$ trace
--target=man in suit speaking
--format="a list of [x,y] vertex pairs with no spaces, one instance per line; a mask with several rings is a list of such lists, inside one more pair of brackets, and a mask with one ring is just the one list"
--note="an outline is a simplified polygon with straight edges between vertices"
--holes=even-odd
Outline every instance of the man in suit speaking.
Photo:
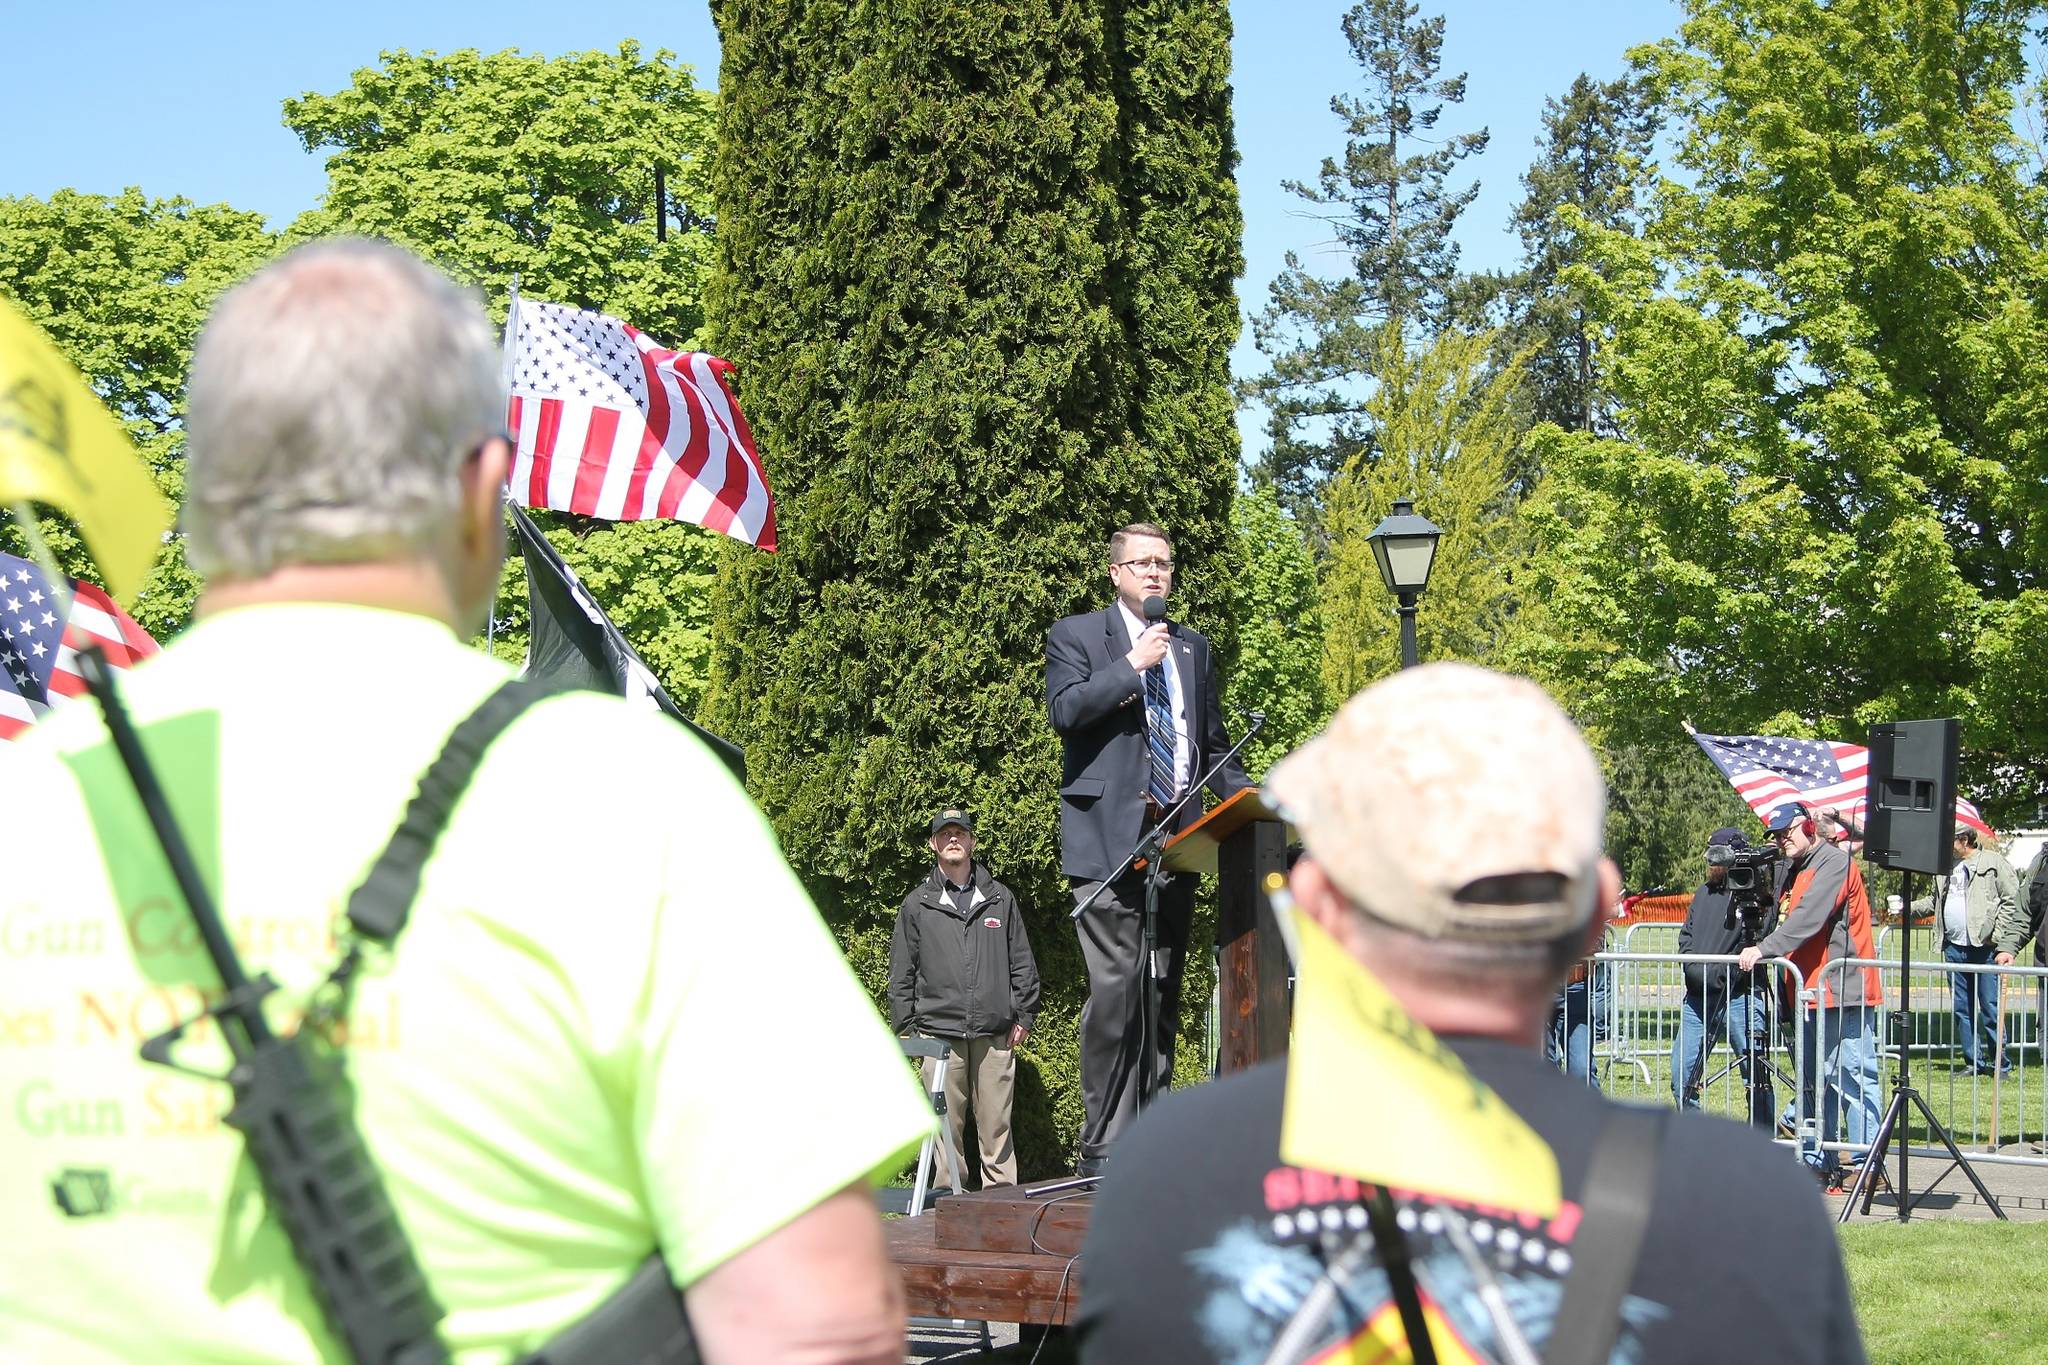
[[[1062,867],[1078,905],[1113,875],[1143,833],[1231,746],[1222,721],[1209,642],[1200,633],[1163,618],[1175,567],[1165,530],[1141,522],[1118,530],[1109,540],[1109,575],[1117,600],[1102,610],[1062,618],[1049,629],[1046,647],[1046,686],[1051,721],[1062,742]],[[1183,962],[1192,911],[1194,878],[1177,876],[1161,888],[1157,931],[1162,963],[1157,1033],[1149,1058],[1141,1059],[1143,873],[1129,872],[1109,885],[1077,924],[1091,989],[1079,1023],[1084,1114],[1078,1172],[1099,1173],[1111,1145],[1138,1112],[1141,1066],[1149,1065],[1154,1094],[1170,1083]],[[1234,758],[1209,783],[1220,798],[1253,784]],[[1191,825],[1202,811],[1192,800],[1173,827]]]

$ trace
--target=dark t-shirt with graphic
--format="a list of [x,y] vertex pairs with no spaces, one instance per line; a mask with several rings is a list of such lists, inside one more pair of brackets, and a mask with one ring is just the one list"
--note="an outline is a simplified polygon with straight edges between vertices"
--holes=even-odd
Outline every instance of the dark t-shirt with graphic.
[[[1339,1258],[1367,1232],[1357,1181],[1285,1166],[1277,1157],[1285,1068],[1283,1060],[1164,1098],[1118,1145],[1093,1216],[1082,1267],[1083,1295],[1078,1324],[1084,1362],[1120,1365],[1154,1361],[1258,1365],[1323,1279],[1331,1246]],[[1668,1121],[1656,1176],[1655,1209],[1626,1299],[1613,1362],[1861,1362],[1864,1357],[1838,1249],[1819,1192],[1794,1155],[1740,1124],[1687,1113]],[[1506,1312],[1537,1359],[1548,1343],[1571,1257],[1587,1163],[1609,1102],[1564,1078],[1532,1050],[1490,1040],[1446,1039],[1466,1064],[1553,1147],[1568,1203],[1549,1221],[1397,1194],[1398,1221],[1408,1234],[1441,1362],[1511,1361],[1493,1314]],[[1377,1258],[1367,1253],[1298,1361],[1378,1360],[1380,1344],[1404,1339]]]

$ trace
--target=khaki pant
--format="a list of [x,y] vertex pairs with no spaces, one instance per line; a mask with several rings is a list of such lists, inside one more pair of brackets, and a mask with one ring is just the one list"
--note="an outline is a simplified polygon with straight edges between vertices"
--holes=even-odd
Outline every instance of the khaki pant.
[[[1000,1036],[969,1039],[940,1039],[949,1047],[944,1089],[946,1109],[945,1122],[951,1151],[965,1165],[964,1142],[966,1118],[971,1109],[975,1119],[983,1187],[1016,1184],[1017,1168],[1011,1129],[1011,1115],[1015,1070],[1015,1061],[1007,1029]],[[955,1190],[966,1190],[966,1170],[949,1169],[946,1178]],[[937,1066],[936,1058],[925,1061],[927,1087],[931,1082],[931,1067]]]

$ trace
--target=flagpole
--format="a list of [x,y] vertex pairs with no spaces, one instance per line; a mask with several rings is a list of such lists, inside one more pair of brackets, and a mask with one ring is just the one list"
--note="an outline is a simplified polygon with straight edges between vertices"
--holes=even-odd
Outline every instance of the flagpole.
[[504,332],[501,374],[505,393],[509,401],[513,376],[513,360],[518,326],[520,275],[515,271],[510,279],[507,319]]
[[[510,279],[507,316],[503,340],[503,356],[501,366],[501,379],[508,412],[513,378],[513,367],[519,316],[519,297],[520,275],[515,270]],[[491,604],[487,614],[487,651],[494,646],[495,632],[495,603],[496,593],[494,588]],[[501,502],[510,502],[509,482],[501,491]],[[509,432],[515,455],[519,436],[516,432]]]

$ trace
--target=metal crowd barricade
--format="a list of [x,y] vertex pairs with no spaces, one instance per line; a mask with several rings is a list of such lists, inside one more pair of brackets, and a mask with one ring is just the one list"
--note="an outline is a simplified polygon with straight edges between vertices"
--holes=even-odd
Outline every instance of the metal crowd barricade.
[[[1870,1009],[1870,1047],[1821,1048],[1815,1058],[1828,1094],[1839,1098],[1843,1112],[1839,1130],[1824,1134],[1823,1148],[1855,1155],[1871,1140],[1892,1091],[1900,1037],[1895,1020],[1902,1010],[1912,1083],[1973,1162],[2048,1167],[2048,1072],[2044,1074],[2041,1023],[2048,1010],[2048,967],[1947,962],[1916,951],[1910,981],[1902,991],[1898,959],[1844,958],[1827,963],[1808,999],[1824,1044],[1857,1028],[1844,1020],[1852,1006],[1821,1004],[1821,985],[1838,1001],[1848,972],[1875,967],[1882,983],[1878,1002]],[[1957,983],[1963,983],[1965,1003],[1974,1003],[1968,982],[1997,982],[1990,1063],[1970,1064],[1957,1015]],[[1930,1138],[1912,1145],[1913,1155],[1947,1156]],[[1875,1098],[1855,1103],[1876,1071]],[[1918,1128],[1917,1115],[1907,1114],[1907,1128]]]
[[[1593,1007],[1588,1066],[1574,1068],[1568,1031],[1561,1048],[1555,1036],[1549,1052],[1566,1072],[1586,1071],[1588,1082],[1616,1099],[1676,1105],[1681,1090],[1673,1076],[1688,1059],[1680,1057],[1681,1034],[1697,1027],[1697,1072],[1689,1089],[1696,1107],[1741,1121],[1746,1117],[1787,1144],[1803,1129],[1814,1134],[1813,1119],[1800,1105],[1795,1062],[1802,1044],[1803,1012],[1784,1009],[1788,983],[1798,980],[1794,966],[1782,956],[1760,962],[1754,995],[1733,978],[1736,956],[1604,950],[1594,956],[1588,994]],[[1689,962],[1706,968],[1703,983],[1689,1003],[1684,968]],[[1734,1026],[1747,1023],[1752,1011],[1762,1021],[1755,1042],[1746,1044]],[[1621,936],[1624,945],[1649,937],[1635,931],[1676,927],[1638,924]],[[1553,1031],[1560,1021],[1554,1008]]]
[[1629,953],[1676,953],[1682,924],[1662,920],[1629,924],[1622,932],[1618,951]]
[[[1916,941],[1910,995],[1902,994],[1898,958],[1840,959],[1825,965],[1814,986],[1805,986],[1788,958],[1760,962],[1764,1039],[1751,1056],[1768,1067],[1769,1105],[1745,1073],[1734,1012],[1697,995],[1689,1011],[1707,1037],[1696,1087],[1701,1110],[1769,1128],[1780,1143],[1857,1158],[1871,1141],[1891,1094],[1897,1057],[1894,1017],[1903,1008],[1913,1083],[1974,1162],[2048,1167],[2048,1059],[2044,1059],[2042,1025],[2048,1018],[2048,967],[1945,962]],[[1665,926],[1637,925],[1619,936],[1625,950],[1596,953],[1584,992],[1586,1063],[1574,1068],[1569,1037],[1554,1038],[1549,1051],[1556,1063],[1616,1099],[1675,1105],[1680,1036],[1688,1010],[1683,968],[1689,961],[1730,972],[1735,956],[1626,951]],[[1994,1060],[2006,1070],[1965,1066],[1955,1011],[1955,981],[1998,981]],[[1860,1019],[1839,1002],[1845,973],[1866,968],[1879,972],[1879,995]],[[1915,1124],[1914,1155],[1946,1156]],[[1573,1022],[1561,1000],[1552,1017],[1553,1030]]]

